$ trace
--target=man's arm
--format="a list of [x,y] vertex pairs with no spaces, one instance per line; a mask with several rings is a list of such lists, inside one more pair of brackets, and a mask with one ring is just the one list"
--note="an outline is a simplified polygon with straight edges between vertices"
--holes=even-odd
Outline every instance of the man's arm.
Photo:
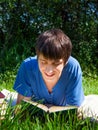
[[18,94],[17,99],[16,105],[17,104],[19,104],[23,99],[27,100],[31,100],[31,97],[26,97],[20,94]]

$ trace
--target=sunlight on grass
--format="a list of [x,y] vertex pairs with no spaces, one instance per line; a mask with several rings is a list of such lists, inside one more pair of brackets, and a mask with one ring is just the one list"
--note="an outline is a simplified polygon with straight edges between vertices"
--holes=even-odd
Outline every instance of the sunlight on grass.
[[6,71],[8,72],[3,73],[5,74],[0,74],[0,90],[5,89],[11,90],[12,92],[14,83],[16,77],[16,73],[13,71],[14,72],[10,71],[12,72]]
[[[49,114],[45,114],[44,116],[39,117],[38,115],[33,117],[33,115],[31,118],[31,113],[27,113],[29,114],[25,115],[25,118],[21,120],[21,117],[24,115],[21,113],[27,114],[21,110],[19,110],[19,113],[13,116],[13,111],[17,108],[12,108],[9,106],[5,115],[5,116],[4,120],[0,120],[0,128],[1,130],[5,130],[6,127],[6,130],[40,130],[98,130],[98,124],[95,122],[91,122],[90,119],[81,120],[77,119],[77,118],[76,114],[72,114],[72,112],[69,116],[68,113],[64,114],[61,116],[55,114],[55,115],[51,117]],[[92,94],[98,94],[98,78],[95,79],[90,77],[83,77],[83,86],[85,95]],[[13,91],[13,86],[15,78],[15,75],[11,74],[9,77],[10,72],[9,74],[5,75],[6,76],[2,78],[2,81],[0,81],[0,90],[5,89],[7,89]]]
[[89,77],[87,78],[83,78],[83,86],[85,95],[92,94],[98,94],[98,78],[94,79],[93,79]]
[[0,86],[0,90],[7,89],[11,91],[13,91],[13,86],[14,82],[3,82]]
[[[12,130],[10,129],[15,130],[98,130],[98,124],[95,122],[91,122],[90,119],[80,120],[77,118],[76,113],[74,113],[71,111],[67,111],[64,113],[52,113],[52,115],[46,113],[45,112],[43,116],[40,115],[34,116],[29,113],[29,111],[25,111],[26,110],[30,110],[25,107],[24,111],[22,109],[16,114],[11,118],[11,115],[13,115],[13,113],[15,109],[16,108],[11,108],[9,107],[7,114],[8,115],[6,115],[4,120],[0,120],[0,126],[1,130],[5,130],[6,127],[6,130]],[[34,113],[32,114],[37,114],[35,113]]]
[[[0,126],[1,130],[4,130],[6,127],[6,130],[12,130],[10,129],[15,130],[98,130],[98,124],[95,122],[90,122],[90,120],[89,119],[81,120],[77,120],[76,117],[76,115],[73,116],[76,118],[71,119],[71,120],[68,118],[66,118],[67,112],[66,115],[61,116],[61,117],[57,115],[54,116],[56,117],[50,117],[49,115],[42,117],[41,118],[37,116],[31,119],[30,120],[29,115],[25,117],[26,118],[22,120],[22,119],[20,120],[21,115],[17,114],[19,115],[15,117],[14,117],[11,119],[9,118],[11,114],[9,111],[9,116],[6,116],[5,119],[0,121]],[[44,122],[43,120],[44,117]],[[19,113],[21,114],[21,112]]]

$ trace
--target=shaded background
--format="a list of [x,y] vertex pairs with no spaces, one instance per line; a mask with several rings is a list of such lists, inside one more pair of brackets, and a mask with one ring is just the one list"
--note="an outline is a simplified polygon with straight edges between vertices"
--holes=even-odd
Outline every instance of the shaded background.
[[17,70],[19,66],[23,59],[27,58],[27,57],[35,55],[35,48],[34,50],[36,39],[40,33],[48,29],[55,28],[59,28],[63,30],[70,38],[72,42],[73,46],[73,48],[72,55],[77,58],[81,65],[83,72],[84,75],[91,73],[94,74],[98,74],[98,0],[74,0],[76,1],[70,0],[0,0],[0,73],[5,73],[5,71],[10,70],[10,71]]

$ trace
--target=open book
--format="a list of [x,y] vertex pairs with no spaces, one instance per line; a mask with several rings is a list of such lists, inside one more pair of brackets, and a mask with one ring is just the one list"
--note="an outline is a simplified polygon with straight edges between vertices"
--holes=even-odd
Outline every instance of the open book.
[[50,104],[45,104],[45,105],[40,103],[29,100],[30,101],[26,100],[23,100],[24,102],[29,103],[34,106],[35,106],[40,109],[41,109],[46,112],[49,113],[57,112],[62,111],[73,109],[76,109],[78,107],[74,106],[54,106]]

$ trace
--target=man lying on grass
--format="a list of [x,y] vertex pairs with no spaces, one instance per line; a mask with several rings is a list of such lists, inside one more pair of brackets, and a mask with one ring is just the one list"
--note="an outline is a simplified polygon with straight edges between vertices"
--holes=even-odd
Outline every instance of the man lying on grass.
[[51,29],[53,30],[48,30],[39,35],[39,36],[36,43],[36,56],[32,57],[30,57],[24,60],[21,65],[18,72],[15,83],[13,88],[18,94],[17,99],[17,103],[15,104],[19,104],[23,99],[27,100],[40,101],[38,100],[43,101],[43,104],[48,104],[58,106],[73,106],[80,107],[81,109],[81,105],[84,103],[84,99],[85,99],[83,90],[82,85],[82,73],[81,68],[79,63],[75,58],[71,56],[72,48],[72,44],[70,39],[62,30],[58,29]]
[[31,100],[33,100],[32,99],[36,101],[41,100],[46,104],[51,104],[59,106],[80,106],[84,100],[84,95],[82,85],[82,75],[81,68],[78,61],[73,57],[71,56],[72,46],[71,40],[69,38],[62,30],[58,29],[54,29],[46,31],[44,33],[40,34],[37,40],[36,45],[36,56],[25,59],[22,63],[18,72],[14,86],[14,90],[18,91],[17,104],[21,102],[22,99]]

